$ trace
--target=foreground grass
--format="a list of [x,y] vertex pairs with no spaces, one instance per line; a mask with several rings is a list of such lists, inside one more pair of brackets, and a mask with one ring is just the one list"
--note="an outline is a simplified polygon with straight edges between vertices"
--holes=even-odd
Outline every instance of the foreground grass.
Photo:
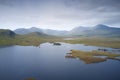
[[[87,64],[101,62],[108,60],[106,59],[120,60],[120,59],[119,59],[115,57],[120,57],[120,54],[115,54],[107,52],[96,51],[96,50],[88,52],[77,50],[71,50],[71,53],[68,53],[66,56],[66,58],[78,58],[83,61]],[[107,56],[104,58],[102,58],[98,56]],[[94,57],[97,56],[99,57]]]
[[99,38],[87,37],[89,38],[82,37],[84,38],[80,38],[71,40],[65,40],[65,42],[77,44],[83,44],[87,45],[100,46],[107,47],[116,48],[120,48],[120,38]]

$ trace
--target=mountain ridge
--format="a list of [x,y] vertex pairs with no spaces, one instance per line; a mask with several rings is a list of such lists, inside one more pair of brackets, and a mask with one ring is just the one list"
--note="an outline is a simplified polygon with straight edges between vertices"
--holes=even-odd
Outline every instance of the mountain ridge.
[[49,29],[44,29],[33,27],[26,29],[22,28],[14,30],[15,33],[18,34],[28,34],[32,32],[38,32],[43,33],[49,35],[64,36],[62,35],[67,36],[81,35],[88,36],[98,36],[96,35],[101,36],[111,36],[109,35],[114,36],[120,36],[119,33],[120,35],[120,28],[117,28],[109,26],[103,24],[99,24],[92,27],[87,26],[89,27],[85,26],[87,27],[80,26],[76,27],[69,31],[61,30],[62,31]]
[[81,27],[77,27],[77,29],[75,29],[75,28],[70,31],[69,34],[72,35],[78,35],[91,36],[105,36],[103,37],[108,36],[120,36],[120,28],[116,28],[105,25],[101,24],[98,24],[98,25],[91,27],[83,27],[85,28]]
[[38,28],[34,27],[32,27],[27,29],[25,28],[19,28],[13,31],[17,34],[21,34],[22,35],[27,34],[33,32],[37,32],[44,33],[50,35],[58,35],[68,32],[64,30],[59,31],[59,30],[45,29]]

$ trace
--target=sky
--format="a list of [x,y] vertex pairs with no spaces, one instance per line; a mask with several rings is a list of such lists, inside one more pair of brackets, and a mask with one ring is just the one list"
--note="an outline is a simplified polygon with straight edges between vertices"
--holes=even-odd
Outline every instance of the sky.
[[98,24],[103,24],[115,27],[120,27],[120,0],[0,0],[0,28],[5,29],[9,29],[13,30],[19,28],[27,28],[34,27],[46,29],[65,30],[70,30],[75,27],[81,26],[85,26],[89,27],[90,26],[94,26]]

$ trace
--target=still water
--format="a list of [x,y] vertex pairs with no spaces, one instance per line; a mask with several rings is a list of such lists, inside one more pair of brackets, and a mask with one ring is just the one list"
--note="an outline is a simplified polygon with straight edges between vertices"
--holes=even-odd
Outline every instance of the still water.
[[[120,80],[120,61],[114,60],[108,60],[104,62],[88,64],[86,64],[82,61],[78,59],[71,59],[65,58],[66,54],[67,53],[72,49],[87,51],[96,50],[100,47],[92,46],[86,46],[82,44],[76,44],[60,43],[63,45],[57,46],[56,46],[51,43],[44,43],[39,46],[41,47],[29,46],[8,46],[0,47],[0,80],[24,80],[28,78],[33,78],[36,80]],[[110,51],[116,51],[114,52],[118,54],[120,53],[119,50],[114,49],[110,48],[105,48],[108,49]]]

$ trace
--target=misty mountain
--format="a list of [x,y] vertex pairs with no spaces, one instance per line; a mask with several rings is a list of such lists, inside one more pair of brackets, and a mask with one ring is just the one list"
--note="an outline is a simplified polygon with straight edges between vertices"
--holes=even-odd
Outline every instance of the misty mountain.
[[101,24],[99,24],[95,26],[94,25],[93,29],[106,29],[111,28],[109,26]]
[[17,34],[27,34],[31,32],[28,30],[28,29],[20,28],[13,31]]
[[45,37],[49,36],[49,35],[39,32],[32,32],[24,35],[27,36],[32,36],[41,37]]
[[71,30],[71,32],[70,30],[68,34],[71,35],[77,35],[90,36],[109,36],[107,37],[112,36],[120,36],[120,28],[116,28],[107,26],[102,24],[98,24],[98,25],[91,27],[80,27],[82,26],[78,27],[77,27]]
[[21,35],[27,34],[33,32],[39,32],[44,34],[53,35],[62,35],[68,32],[66,31],[62,31],[49,29],[42,29],[34,27],[28,29],[22,28],[20,28],[13,31],[17,34],[23,34]]
[[44,28],[43,33],[51,35],[63,35],[64,33],[64,35],[69,31],[65,31],[53,30],[49,29],[45,29]]
[[38,32],[49,35],[64,36],[81,36],[79,35],[86,36],[120,36],[120,28],[110,27],[106,25],[100,24],[99,24],[95,26],[88,26],[84,27],[82,26],[76,27],[69,31],[63,31],[48,29],[42,29],[34,27],[28,29],[20,28],[15,30],[14,32],[17,34],[27,34],[33,32]]
[[42,30],[38,28],[34,27],[32,27],[28,29],[22,28],[20,28],[13,31],[17,34],[22,34],[20,35],[27,34],[28,34],[32,32],[42,32]]
[[90,30],[92,29],[90,27],[86,27],[80,26],[81,27],[76,27],[72,29],[72,30],[67,33],[70,35],[82,35],[89,31]]

